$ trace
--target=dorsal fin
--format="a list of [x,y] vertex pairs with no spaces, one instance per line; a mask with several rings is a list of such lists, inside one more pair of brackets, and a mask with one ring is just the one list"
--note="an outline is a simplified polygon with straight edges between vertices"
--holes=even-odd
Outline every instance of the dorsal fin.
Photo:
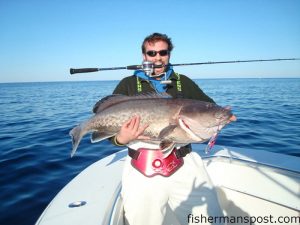
[[171,96],[169,94],[165,93],[160,94],[154,93],[147,93],[145,94],[140,94],[132,96],[129,96],[118,94],[109,95],[103,98],[96,103],[93,108],[93,113],[97,113],[113,105],[126,101],[136,100],[145,99],[156,99],[167,98],[171,98]]
[[114,95],[109,95],[101,99],[94,105],[93,109],[93,113],[96,113],[101,111],[110,106],[120,102],[125,101],[128,99],[128,96],[116,94],[112,94]]

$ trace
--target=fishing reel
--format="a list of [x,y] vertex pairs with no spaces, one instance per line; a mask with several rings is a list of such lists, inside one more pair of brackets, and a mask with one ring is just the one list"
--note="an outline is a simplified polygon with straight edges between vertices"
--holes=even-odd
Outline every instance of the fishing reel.
[[155,78],[158,77],[164,76],[166,78],[163,80],[161,80],[161,83],[164,84],[170,84],[171,82],[172,81],[168,80],[167,81],[166,72],[162,73],[163,74],[153,75],[154,68],[160,68],[164,67],[164,65],[158,66],[154,65],[154,63],[150,61],[143,61],[141,68],[146,74],[147,76]]
[[154,70],[154,63],[150,61],[143,61],[142,65],[142,69],[146,74],[147,76],[152,77],[153,77],[152,74]]

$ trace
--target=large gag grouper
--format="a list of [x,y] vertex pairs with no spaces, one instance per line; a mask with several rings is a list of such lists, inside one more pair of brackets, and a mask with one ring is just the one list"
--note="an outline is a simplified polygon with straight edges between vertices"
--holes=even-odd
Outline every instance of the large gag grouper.
[[208,140],[215,135],[228,123],[236,120],[229,107],[222,107],[215,104],[196,100],[177,98],[164,97],[155,94],[151,95],[141,95],[128,97],[124,95],[111,95],[104,98],[97,102],[93,109],[95,115],[85,122],[81,123],[70,131],[73,147],[71,154],[71,158],[74,155],[81,139],[86,134],[92,132],[91,141],[94,142],[101,141],[117,134],[123,124],[135,115],[139,115],[141,119],[141,126],[148,125],[143,134],[151,139],[139,140],[127,144],[128,147],[132,146],[138,142],[150,143],[161,147],[163,152],[172,149],[176,146],[182,146],[191,143],[200,143]]

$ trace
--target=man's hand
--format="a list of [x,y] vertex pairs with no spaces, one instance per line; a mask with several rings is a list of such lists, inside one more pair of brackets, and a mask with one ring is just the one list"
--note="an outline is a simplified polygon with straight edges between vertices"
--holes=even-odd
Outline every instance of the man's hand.
[[139,139],[149,139],[149,137],[148,136],[144,136],[142,135],[145,130],[149,125],[145,125],[140,127],[140,116],[135,116],[123,124],[119,132],[116,136],[116,141],[121,144],[125,145],[134,140]]

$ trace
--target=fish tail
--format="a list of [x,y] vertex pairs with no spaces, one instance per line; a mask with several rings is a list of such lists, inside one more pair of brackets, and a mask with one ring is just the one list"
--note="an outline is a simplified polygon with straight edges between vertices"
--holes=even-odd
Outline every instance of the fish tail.
[[79,125],[75,127],[69,132],[70,137],[71,135],[72,141],[72,148],[73,146],[71,153],[71,157],[73,157],[83,136],[84,135],[82,131],[83,131],[82,127],[83,126]]

